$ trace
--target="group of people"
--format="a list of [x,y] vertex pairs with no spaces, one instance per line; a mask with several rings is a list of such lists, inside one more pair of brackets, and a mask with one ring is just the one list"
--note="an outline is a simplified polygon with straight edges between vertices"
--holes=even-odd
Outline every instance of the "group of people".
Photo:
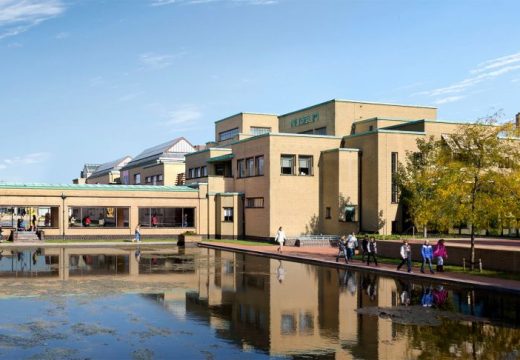
[[[432,267],[432,263],[435,259],[437,263],[436,269],[439,273],[444,271],[444,260],[448,258],[448,255],[444,239],[440,239],[435,246],[431,245],[427,238],[421,248],[421,254],[422,262],[420,270],[422,274],[427,263],[431,274],[435,273]],[[412,256],[411,247],[407,240],[404,240],[400,250],[401,263],[397,266],[397,270],[400,270],[403,265],[406,264],[408,273],[412,271]]]
[[[357,238],[354,232],[347,237],[344,235],[340,238],[338,242],[338,246],[339,250],[336,258],[336,262],[338,262],[340,257],[344,257],[346,264],[353,260],[355,254],[359,246]],[[365,257],[368,267],[370,264],[370,260],[372,259],[375,265],[378,266],[377,257],[377,245],[375,237],[364,236],[361,243],[361,251],[362,257],[361,261],[365,263]]]

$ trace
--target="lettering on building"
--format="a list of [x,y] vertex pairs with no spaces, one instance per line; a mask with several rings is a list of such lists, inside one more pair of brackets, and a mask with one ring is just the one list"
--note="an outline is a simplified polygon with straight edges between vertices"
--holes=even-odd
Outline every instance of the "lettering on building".
[[292,127],[296,127],[311,123],[317,122],[319,119],[319,113],[314,113],[314,114],[302,116],[303,117],[296,118],[291,120],[290,125]]

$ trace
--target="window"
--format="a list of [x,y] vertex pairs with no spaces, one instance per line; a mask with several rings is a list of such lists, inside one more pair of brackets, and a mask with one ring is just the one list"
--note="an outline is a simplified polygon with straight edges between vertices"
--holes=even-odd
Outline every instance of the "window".
[[68,207],[69,220],[68,225],[69,227],[82,227],[99,228],[97,227],[105,228],[109,227],[118,228],[129,228],[129,207]]
[[263,208],[264,206],[264,199],[263,197],[259,197],[257,198],[246,198],[246,208]]
[[354,222],[358,221],[357,218],[357,205],[345,205],[342,210],[340,221],[349,222]]
[[150,183],[151,181],[151,177],[145,177],[145,183]]
[[[225,168],[224,164],[215,164],[215,175],[220,176],[224,176],[225,174]],[[237,165],[238,167],[238,163],[237,161]]]
[[318,128],[314,130],[314,134],[317,135],[327,135],[326,127],[320,127],[322,128]]
[[231,207],[227,207],[225,208],[224,209],[224,220],[222,221],[229,222],[233,222],[233,210],[235,210]]
[[157,185],[157,176],[155,175],[152,177],[153,181],[152,179],[153,185]]
[[247,176],[250,177],[255,175],[254,161],[254,158],[248,158],[247,160],[246,158]]
[[201,173],[200,168],[195,168],[195,177],[199,178]]
[[223,141],[234,138],[235,136],[239,134],[239,130],[238,128],[234,128],[234,129],[227,130],[219,133],[219,141]]
[[311,156],[299,156],[299,161],[298,174],[301,175],[312,175],[312,161],[313,157]]
[[163,175],[161,174],[159,175],[158,176],[158,181],[161,181],[162,183],[163,179]]
[[326,219],[330,219],[331,217],[331,207],[326,207],[325,212],[325,217]]
[[281,158],[281,174],[288,175],[293,175],[294,173],[294,160],[295,156],[293,155],[282,155]]
[[134,184],[141,184],[141,174],[139,173],[135,174],[134,175]]
[[247,177],[246,176],[245,160],[243,159],[237,161],[237,174],[239,178]]
[[194,178],[194,168],[190,168],[188,172],[188,178]]
[[202,168],[201,166],[201,176],[203,177],[207,177],[208,173],[207,172],[207,166],[203,166]]
[[272,132],[270,127],[250,127],[251,135],[255,135],[253,136],[264,134]]
[[369,131],[373,131],[373,125],[370,125],[369,127]]
[[391,155],[391,202],[394,203],[398,203],[399,194],[397,180],[398,156],[398,152],[392,152]]
[[[139,208],[139,222],[142,227],[178,228],[193,227],[195,226],[195,208],[155,207],[150,208],[146,207],[147,208]],[[153,222],[152,219],[156,219]]]
[[264,175],[264,157],[262,156],[258,156],[255,158],[256,168],[256,175]]

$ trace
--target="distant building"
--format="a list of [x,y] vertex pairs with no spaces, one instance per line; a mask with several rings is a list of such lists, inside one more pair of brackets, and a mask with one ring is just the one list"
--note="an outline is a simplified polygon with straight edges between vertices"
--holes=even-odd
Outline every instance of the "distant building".
[[196,151],[195,147],[187,140],[183,137],[179,137],[165,143],[146,149],[121,168],[121,183],[129,185],[181,185],[184,178],[181,174],[185,172],[185,155]]
[[86,183],[86,179],[92,175],[97,169],[100,165],[101,164],[84,164],[84,168],[83,169],[80,173],[80,177],[72,180],[74,181],[71,181],[75,184],[84,184]]
[[88,177],[86,179],[86,184],[121,184],[120,169],[129,163],[133,159],[129,156],[125,156],[125,157],[109,162],[99,165],[95,171]]

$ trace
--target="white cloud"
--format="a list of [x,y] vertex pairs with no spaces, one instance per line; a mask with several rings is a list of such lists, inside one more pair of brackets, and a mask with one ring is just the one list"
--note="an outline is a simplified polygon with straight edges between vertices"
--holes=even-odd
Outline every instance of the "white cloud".
[[202,117],[202,112],[195,106],[191,105],[187,105],[179,108],[168,113],[168,119],[164,123],[164,125],[169,126],[175,126],[180,125],[185,126],[190,125],[194,123]]
[[434,103],[438,105],[443,104],[459,101],[467,96],[449,96],[447,97],[441,98],[436,100]]
[[141,54],[139,57],[140,62],[148,68],[151,69],[162,69],[172,65],[174,60],[185,55],[185,51],[177,54],[167,54],[147,53]]
[[484,62],[469,71],[473,75],[448,86],[416,93],[416,95],[424,95],[432,97],[437,97],[442,96],[442,98],[436,100],[435,103],[440,104],[457,101],[465,97],[464,93],[479,84],[487,81],[491,81],[501,76],[520,70],[520,53],[514,54],[493,59]]
[[55,39],[60,40],[66,39],[70,37],[70,33],[66,32],[61,32],[55,35]]
[[271,5],[276,4],[281,0],[151,0],[150,5],[155,7],[158,6],[162,6],[176,4],[180,5],[183,4],[194,5],[198,4],[215,3],[215,2],[222,3],[232,4],[251,5]]
[[61,14],[65,11],[65,7],[61,0],[0,0],[0,39],[18,35],[47,20],[55,17]]
[[17,156],[10,158],[0,159],[0,169],[7,169],[5,168],[21,165],[30,165],[35,164],[42,163],[48,160],[50,154],[45,152],[39,152],[35,153],[32,153],[21,156]]

